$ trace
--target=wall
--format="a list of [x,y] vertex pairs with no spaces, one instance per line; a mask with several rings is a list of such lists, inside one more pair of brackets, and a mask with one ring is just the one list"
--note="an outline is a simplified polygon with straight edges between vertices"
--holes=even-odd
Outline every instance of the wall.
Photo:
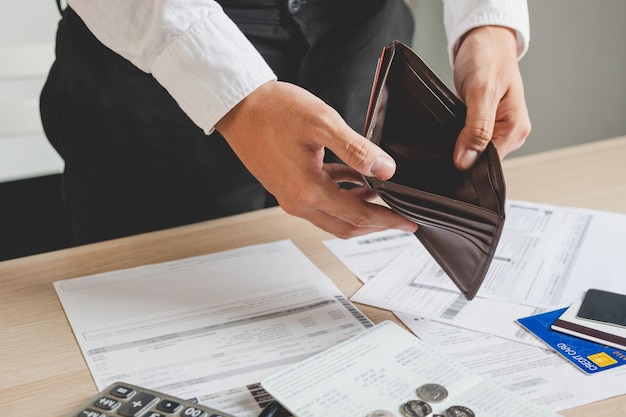
[[0,85],[0,182],[9,181],[62,172],[63,161],[47,141],[43,132],[39,116],[38,96],[49,68],[54,58],[54,37],[59,16],[54,0],[22,0],[16,1],[0,0]]
[[0,46],[18,44],[40,43],[44,42],[53,43],[57,21],[59,17],[55,0],[21,0],[17,1],[5,0],[0,0],[0,5],[2,12],[0,15]]
[[[511,156],[526,154],[626,134],[626,17],[626,2],[622,0],[529,0],[531,31],[530,49],[520,63],[521,72],[524,79],[525,92],[533,129],[524,147]],[[445,51],[445,33],[443,27],[441,2],[431,0],[413,0],[413,7],[416,13],[416,35],[414,45],[415,50],[448,85],[452,86],[452,74]]]

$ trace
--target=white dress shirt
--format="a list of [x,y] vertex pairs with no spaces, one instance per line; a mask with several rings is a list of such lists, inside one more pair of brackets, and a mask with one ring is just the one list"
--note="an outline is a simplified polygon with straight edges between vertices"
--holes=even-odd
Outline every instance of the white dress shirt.
[[448,53],[451,65],[453,65],[455,52],[463,35],[470,30],[479,26],[492,25],[502,26],[514,29],[517,33],[518,58],[522,57],[527,51],[529,43],[529,21],[527,0],[443,0],[444,8],[444,22],[448,44]]
[[[241,100],[265,82],[276,79],[275,74],[252,45],[214,0],[68,0],[67,2],[79,15],[93,34],[106,46],[130,61],[141,70],[151,74],[172,96],[188,116],[208,134],[212,132],[216,123]],[[517,31],[518,57],[522,56],[528,47],[529,37],[528,13],[526,0],[443,0],[448,49],[451,59],[458,41],[463,34],[474,27],[485,25],[497,25],[509,27]]]

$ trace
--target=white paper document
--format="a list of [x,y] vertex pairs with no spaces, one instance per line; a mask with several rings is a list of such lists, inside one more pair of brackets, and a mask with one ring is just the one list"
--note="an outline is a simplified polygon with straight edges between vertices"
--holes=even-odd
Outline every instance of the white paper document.
[[124,381],[185,398],[196,398],[202,403],[238,416],[256,416],[268,398],[258,383],[263,378],[340,342],[372,326],[370,321],[347,300],[333,283],[289,240],[218,253],[55,282],[54,285],[98,389],[102,389],[114,381]]
[[534,347],[493,336],[435,322],[430,320],[398,314],[398,318],[416,335],[435,349],[475,372],[494,381],[499,385],[520,396],[554,411],[559,411],[590,403],[626,393],[626,369],[619,368],[591,376],[581,372],[550,349]]
[[417,284],[414,279],[425,270],[431,268],[430,255],[425,251],[420,251],[420,242],[414,242],[361,288],[351,297],[352,301],[370,305],[416,317],[423,317],[449,324],[496,335],[512,340],[520,341],[539,347],[544,345],[531,334],[516,324],[515,320],[520,317],[526,317],[543,311],[527,305],[477,297],[469,301],[458,291],[440,289]]
[[[385,234],[376,235],[376,239],[354,238],[370,244],[327,242],[327,246],[352,270],[366,271],[370,278],[351,300],[415,316],[419,316],[539,346],[543,344],[514,324],[517,318],[537,314],[545,310],[564,307],[581,298],[590,286],[616,292],[623,288],[623,278],[626,274],[626,239],[626,215],[606,212],[517,201],[507,201],[505,223],[501,239],[486,278],[476,298],[468,303],[426,250],[416,239],[403,239],[404,249],[396,247],[393,253],[384,248],[380,252],[388,257],[385,262],[378,260],[368,268],[368,260],[385,241]],[[373,272],[375,266],[384,266],[378,273]],[[362,256],[358,256],[357,247],[363,247]]]
[[263,380],[261,385],[294,414],[300,417],[363,417],[376,410],[386,410],[396,415],[403,415],[400,411],[401,406],[409,400],[418,400],[416,393],[417,388],[427,383],[443,385],[449,394],[442,401],[429,403],[434,414],[444,415],[446,409],[454,405],[469,408],[478,417],[556,417],[556,414],[497,385],[422,342],[413,335],[392,322],[386,321],[326,351]]
[[[506,218],[502,235],[490,268],[478,294],[484,298],[499,299],[541,307],[547,309],[560,307],[582,297],[591,280],[609,291],[618,291],[624,287],[622,277],[626,276],[626,259],[620,255],[626,248],[626,215],[601,211],[509,200],[506,204]],[[338,239],[324,242],[335,255],[365,283],[406,247],[415,243],[416,239],[408,234],[391,230],[346,240]],[[414,278],[415,284],[447,289],[457,290],[452,282],[430,256],[426,255],[426,264]],[[419,255],[428,251],[419,244],[411,249]]]
[[[616,249],[626,250],[626,242],[623,237],[626,232],[626,215],[600,211],[507,200],[505,226],[494,257],[478,295],[484,298],[498,299],[550,309],[563,307],[582,297],[591,283],[602,288],[623,289],[623,277],[626,272],[626,262]],[[416,283],[454,290],[456,286],[443,274],[427,274],[416,279]],[[591,268],[595,270],[593,275],[588,274]],[[599,274],[605,268],[609,270]]]
[[328,240],[323,242],[348,269],[363,282],[367,282],[372,278],[385,266],[408,246],[417,240],[414,234],[396,230],[386,230],[348,239],[338,239]]

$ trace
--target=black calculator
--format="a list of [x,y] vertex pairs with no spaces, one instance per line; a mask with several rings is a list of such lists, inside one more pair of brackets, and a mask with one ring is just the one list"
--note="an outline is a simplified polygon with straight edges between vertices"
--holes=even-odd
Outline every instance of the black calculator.
[[116,382],[91,397],[66,417],[236,417],[221,411],[170,395],[123,382]]

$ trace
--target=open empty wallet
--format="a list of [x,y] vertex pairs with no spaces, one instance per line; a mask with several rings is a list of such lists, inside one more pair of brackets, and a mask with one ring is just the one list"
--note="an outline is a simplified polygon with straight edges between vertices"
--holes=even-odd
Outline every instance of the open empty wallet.
[[386,181],[365,177],[366,182],[391,208],[419,225],[416,236],[469,301],[474,297],[482,284],[492,260],[504,225],[505,185],[499,157],[493,143],[489,144],[472,169],[460,172],[453,164],[453,152],[456,140],[465,122],[466,107],[409,47],[395,40],[384,49],[379,61],[365,124],[365,136],[378,145],[394,158],[397,168],[393,177]]

